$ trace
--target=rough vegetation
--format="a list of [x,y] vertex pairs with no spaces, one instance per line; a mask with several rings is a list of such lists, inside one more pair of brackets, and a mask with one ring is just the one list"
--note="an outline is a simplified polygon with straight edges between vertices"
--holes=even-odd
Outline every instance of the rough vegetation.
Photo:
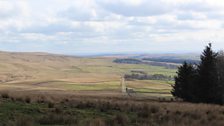
[[73,97],[58,99],[60,97],[50,98],[46,95],[40,96],[37,96],[41,99],[38,99],[31,97],[30,96],[31,102],[27,103],[25,94],[23,97],[17,98],[10,95],[8,98],[1,98],[0,109],[0,125],[11,126],[32,126],[36,125],[41,126],[47,125],[76,126],[159,126],[216,126],[220,126],[224,125],[224,107],[216,105],[196,104],[185,103],[181,102],[173,102],[164,100],[158,101],[141,100],[126,98],[116,99],[118,98],[111,98],[87,97],[83,98],[77,97]]

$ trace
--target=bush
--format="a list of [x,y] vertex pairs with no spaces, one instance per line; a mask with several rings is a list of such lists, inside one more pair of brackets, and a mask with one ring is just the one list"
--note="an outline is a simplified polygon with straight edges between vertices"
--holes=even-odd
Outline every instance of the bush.
[[15,126],[33,126],[33,122],[34,123],[32,118],[27,116],[22,115],[17,117],[15,122]]
[[66,125],[73,124],[77,124],[78,120],[72,116],[59,114],[48,114],[46,115],[41,117],[38,122],[42,125]]
[[113,124],[117,126],[121,125],[122,126],[126,126],[128,123],[129,119],[127,115],[125,114],[117,114],[113,120]]
[[43,96],[39,96],[37,100],[37,103],[45,103],[46,102],[46,98]]
[[27,103],[30,103],[31,102],[31,98],[27,96],[25,99],[26,104]]
[[60,107],[56,107],[54,111],[56,114],[61,114],[63,112],[61,108]]
[[18,97],[14,100],[21,102],[23,102],[23,98],[19,97]]
[[48,108],[54,108],[54,103],[50,102],[48,104]]
[[105,121],[104,120],[100,118],[95,118],[97,119],[92,120],[89,125],[90,126],[107,126]]
[[149,110],[150,112],[154,114],[159,112],[159,107],[157,106],[151,106]]
[[9,94],[5,92],[1,94],[2,98],[8,99],[9,98]]

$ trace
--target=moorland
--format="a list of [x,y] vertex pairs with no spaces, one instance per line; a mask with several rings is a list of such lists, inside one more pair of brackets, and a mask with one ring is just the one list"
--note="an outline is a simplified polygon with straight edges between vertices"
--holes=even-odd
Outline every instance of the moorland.
[[[0,102],[0,125],[11,126],[42,126],[46,125],[53,126],[59,125],[89,126],[176,126],[208,126],[215,125],[220,126],[224,124],[224,107],[219,105],[197,104],[187,103],[173,98],[170,92],[174,83],[173,79],[159,78],[150,78],[153,76],[164,75],[161,77],[175,77],[177,69],[175,67],[169,68],[166,66],[171,64],[178,67],[181,64],[169,62],[164,62],[146,61],[151,63],[146,63],[142,60],[148,56],[141,57],[137,56],[105,56],[83,57],[71,56],[43,53],[26,53],[0,52],[0,81],[1,79],[0,90],[1,95]],[[129,78],[124,81],[127,87],[136,91],[131,96],[121,92],[121,79],[126,75],[137,75],[147,75],[147,79]],[[118,63],[113,61],[120,59],[127,59],[127,58],[139,60],[144,63]]]

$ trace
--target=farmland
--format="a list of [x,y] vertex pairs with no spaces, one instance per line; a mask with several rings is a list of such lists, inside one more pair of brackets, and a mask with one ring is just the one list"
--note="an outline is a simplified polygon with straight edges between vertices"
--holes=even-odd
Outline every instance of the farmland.
[[[102,92],[113,95],[121,95],[121,91],[120,86],[121,77],[129,73],[134,70],[143,71],[146,73],[151,75],[156,74],[161,74],[169,76],[174,76],[177,69],[168,69],[164,67],[153,66],[146,64],[122,64],[114,63],[113,61],[116,57],[79,57],[59,55],[43,53],[14,53],[0,52],[0,59],[1,60],[0,67],[0,75],[1,81],[0,90],[15,91],[57,91],[80,92],[95,92],[92,94],[102,93]],[[150,94],[155,95],[155,93],[164,94],[164,96],[170,96],[169,94],[171,87],[172,82],[163,81],[155,80],[134,80],[130,81],[126,81],[127,87],[134,88],[137,92],[141,93],[142,92]]]

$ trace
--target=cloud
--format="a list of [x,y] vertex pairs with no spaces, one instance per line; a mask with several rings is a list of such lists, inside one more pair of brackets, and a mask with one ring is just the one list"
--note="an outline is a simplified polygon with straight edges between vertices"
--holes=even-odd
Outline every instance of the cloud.
[[183,45],[184,50],[193,51],[201,50],[207,42],[214,40],[220,47],[224,46],[222,33],[224,33],[223,29],[224,3],[220,0],[164,0],[158,0],[154,1],[150,0],[68,0],[51,0],[39,1],[33,0],[25,1],[9,0],[11,1],[0,0],[0,50],[42,51],[46,51],[59,53],[79,53],[116,52],[120,51],[129,52],[147,51],[158,52],[162,52],[169,48],[169,51],[181,51]]
[[18,13],[10,3],[11,2],[5,1],[0,1],[0,18],[3,19],[11,17],[17,15]]
[[104,9],[113,13],[115,13],[119,15],[128,16],[148,16],[159,15],[167,13],[171,11],[172,10],[172,6],[168,6],[168,4],[166,3],[164,3],[160,0],[153,1],[149,1],[143,0],[145,1],[135,0],[128,1],[120,0],[122,1],[116,0],[112,1],[114,2],[102,1],[98,1],[98,2]]
[[192,1],[188,3],[184,3],[179,5],[179,9],[187,11],[204,12],[207,11],[212,11],[216,9],[216,8],[213,7],[205,2],[201,1],[198,1],[194,2]]
[[177,18],[180,20],[206,20],[207,19],[207,15],[203,13],[193,12],[180,12],[177,14]]
[[68,18],[73,20],[80,21],[86,21],[90,20],[95,17],[96,17],[96,13],[94,9],[90,10],[87,10],[83,8],[76,8],[72,7],[74,8],[69,8],[65,11],[59,13],[59,16]]

